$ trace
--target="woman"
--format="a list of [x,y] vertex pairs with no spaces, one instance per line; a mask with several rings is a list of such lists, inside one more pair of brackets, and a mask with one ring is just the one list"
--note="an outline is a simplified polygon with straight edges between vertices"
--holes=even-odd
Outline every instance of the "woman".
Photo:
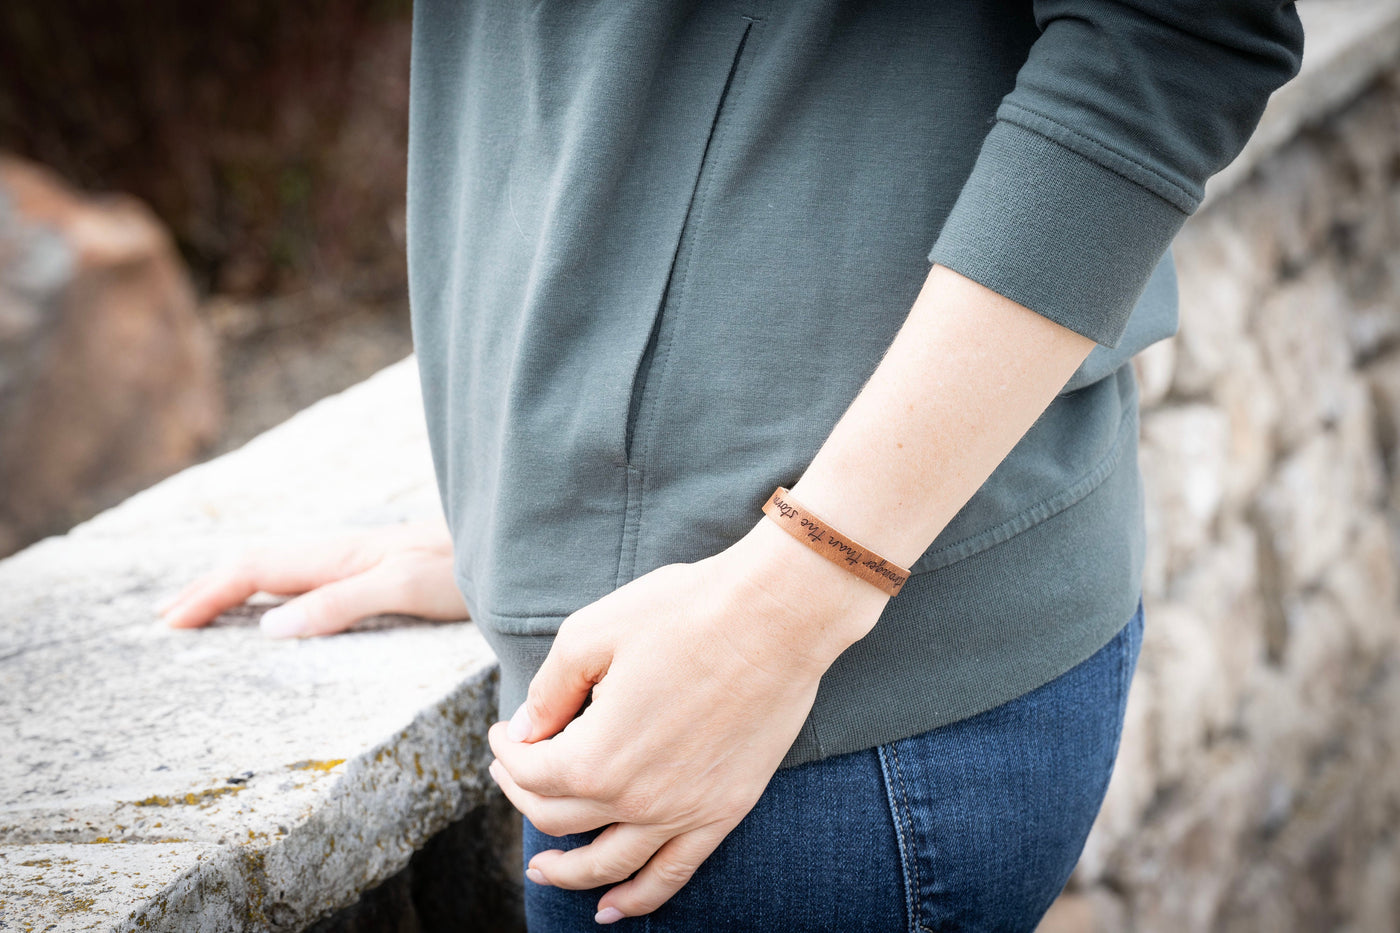
[[[1068,877],[1105,792],[1142,632],[1143,524],[1132,355],[1177,329],[1170,240],[1200,201],[1203,182],[1241,149],[1271,92],[1298,70],[1303,36],[1291,4],[1268,0],[1158,4],[1071,0],[1016,3],[610,2],[518,5],[421,0],[415,5],[410,117],[408,243],[414,337],[447,532],[360,555],[402,568],[345,576],[264,617],[278,634],[325,633],[369,612],[471,613],[502,660],[502,721],[490,730],[495,780],[524,815],[528,919],[535,932],[617,923],[653,929],[1032,930]],[[213,578],[175,605],[171,624],[193,625],[256,588],[296,592],[338,576]],[[323,611],[324,593],[359,586],[357,610]],[[392,599],[376,579],[411,578]]]

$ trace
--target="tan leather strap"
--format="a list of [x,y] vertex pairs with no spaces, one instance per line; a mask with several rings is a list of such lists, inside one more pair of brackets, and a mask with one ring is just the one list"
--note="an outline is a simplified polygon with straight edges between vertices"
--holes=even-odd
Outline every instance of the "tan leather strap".
[[889,561],[850,538],[834,530],[829,523],[794,501],[789,491],[779,486],[763,507],[763,513],[808,547],[891,596],[897,595],[908,578],[911,571]]

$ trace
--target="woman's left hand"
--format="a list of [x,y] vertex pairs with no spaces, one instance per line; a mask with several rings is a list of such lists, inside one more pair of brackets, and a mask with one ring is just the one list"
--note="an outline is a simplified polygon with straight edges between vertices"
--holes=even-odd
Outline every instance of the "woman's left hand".
[[673,896],[757,802],[812,709],[820,677],[842,651],[869,632],[889,598],[884,593],[809,550],[766,519],[742,539],[713,557],[690,564],[667,564],[566,617],[520,711],[508,723],[496,723],[488,733],[496,759],[490,771],[512,803],[543,833],[558,836],[608,827],[585,847],[540,852],[530,861],[530,880],[576,890],[617,883],[599,901],[599,923],[652,912]]

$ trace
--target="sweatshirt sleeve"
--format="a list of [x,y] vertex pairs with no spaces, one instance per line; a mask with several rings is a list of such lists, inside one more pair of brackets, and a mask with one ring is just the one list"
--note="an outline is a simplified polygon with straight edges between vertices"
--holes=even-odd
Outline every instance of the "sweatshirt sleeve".
[[1105,346],[1117,347],[1129,316],[1152,271],[1183,224],[1201,202],[1205,181],[1236,157],[1255,128],[1270,94],[1299,71],[1304,37],[1294,3],[1273,0],[1035,0],[1038,35],[1011,91],[1003,98],[972,169],[928,257]]

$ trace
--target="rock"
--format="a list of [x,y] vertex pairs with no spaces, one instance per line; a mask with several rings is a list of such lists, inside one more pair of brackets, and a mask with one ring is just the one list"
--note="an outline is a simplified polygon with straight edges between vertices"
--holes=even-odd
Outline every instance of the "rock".
[[1190,607],[1165,602],[1154,606],[1154,622],[1145,628],[1142,663],[1155,690],[1149,727],[1153,738],[1157,779],[1166,783],[1182,777],[1197,761],[1211,732],[1220,730],[1232,717],[1234,693],[1226,679],[1214,638],[1204,620]]
[[1173,581],[1167,606],[1188,606],[1203,623],[1212,643],[1211,651],[1220,674],[1220,686],[1228,695],[1227,707],[1233,711],[1248,684],[1250,673],[1265,660],[1264,615],[1260,603],[1257,538],[1253,529],[1241,520],[1223,522],[1220,532],[1210,546],[1203,548]]
[[1157,406],[1164,398],[1170,389],[1175,365],[1176,351],[1176,337],[1156,341],[1133,356],[1131,360],[1139,386],[1139,404],[1144,409]]
[[[1393,67],[1354,106],[1291,142],[1279,158],[1191,219],[1179,240],[1183,320],[1170,389],[1144,406],[1141,448],[1148,524],[1146,638],[1113,781],[1069,887],[1046,920],[1046,930],[1090,929],[1097,922],[1092,899],[1107,896],[1126,908],[1114,930],[1255,932],[1394,930],[1400,913],[1400,857],[1394,844],[1400,807],[1400,552],[1400,160],[1400,68]],[[1307,6],[1310,60],[1328,73],[1319,94],[1359,85],[1357,62],[1391,60],[1400,43],[1400,1],[1334,0]],[[1286,90],[1291,109],[1314,91],[1302,80]]]
[[1267,537],[1266,543],[1277,557],[1280,587],[1285,591],[1294,591],[1315,582],[1345,547],[1355,518],[1357,499],[1353,471],[1342,468],[1347,460],[1337,431],[1314,434],[1294,453],[1285,458],[1258,498],[1258,509]]
[[[1362,372],[1371,393],[1374,409],[1376,438],[1385,463],[1393,480],[1400,475],[1400,350],[1377,359]],[[1400,506],[1400,497],[1396,497],[1392,490],[1392,503]]]
[[[1388,349],[1400,345],[1400,304],[1391,305],[1385,301],[1354,308],[1350,317],[1347,334],[1354,358],[1367,360],[1381,355]],[[1390,212],[1400,217],[1400,199]],[[1392,242],[1400,242],[1400,233],[1393,237]]]
[[1257,778],[1256,766],[1242,752],[1218,749],[1199,757],[1193,767],[1196,779],[1164,800],[1155,811],[1152,821],[1137,831],[1110,872],[1113,886],[1126,891],[1131,921],[1124,929],[1210,933],[1240,858],[1242,839]]
[[1302,128],[1344,111],[1365,86],[1393,67],[1400,44],[1400,7],[1392,0],[1331,0],[1325,3],[1298,4],[1307,44],[1300,74],[1275,92],[1247,146],[1232,164],[1210,179],[1206,187],[1206,201],[1212,205],[1268,160],[1277,159],[1278,149],[1295,143]]
[[1259,169],[1261,187],[1275,200],[1273,212],[1276,226],[1272,235],[1277,239],[1284,267],[1292,269],[1304,268],[1322,249],[1333,223],[1336,186],[1323,148],[1313,137],[1302,136]]
[[1326,570],[1321,583],[1324,592],[1334,599],[1342,614],[1355,651],[1364,658],[1394,653],[1400,643],[1400,597],[1397,590],[1397,561],[1386,518],[1372,513],[1362,518],[1344,559],[1336,561]]
[[1126,911],[1121,901],[1111,893],[1103,890],[1096,890],[1086,893],[1067,893],[1058,898],[1036,929],[1036,933],[1120,933],[1128,928]]
[[195,311],[195,295],[167,234],[143,204],[127,196],[82,197],[45,169],[10,157],[0,157],[0,554],[71,523],[189,463],[215,436],[223,415],[213,340]]
[[1285,609],[1289,627],[1289,637],[1284,659],[1285,673],[1303,701],[1326,715],[1336,710],[1349,686],[1348,679],[1352,669],[1351,640],[1347,621],[1336,601],[1327,595],[1305,592],[1285,598]]
[[1228,418],[1218,407],[1195,403],[1160,407],[1142,414],[1140,454],[1149,523],[1145,588],[1150,585],[1154,593],[1208,541],[1226,490],[1230,436]]
[[1088,897],[1082,894],[1064,893],[1056,899],[1036,929],[1036,933],[1092,933],[1096,928],[1093,906]]
[[1400,860],[1393,846],[1378,846],[1371,854],[1360,880],[1360,896],[1357,902],[1354,929],[1358,931],[1388,931],[1400,929]]
[[1336,280],[1324,270],[1317,270],[1273,293],[1258,309],[1254,328],[1279,414],[1277,429],[1279,445],[1292,450],[1319,427],[1337,422],[1346,406],[1347,383],[1351,380],[1351,359],[1345,324],[1348,301]]
[[1209,390],[1217,378],[1228,369],[1231,349],[1244,339],[1249,312],[1265,282],[1265,271],[1261,266],[1251,240],[1229,225],[1205,223],[1200,218],[1185,227],[1173,245],[1179,269],[1179,327],[1176,337],[1173,391],[1186,396],[1197,396]]
[[1275,452],[1274,433],[1280,417],[1280,404],[1265,374],[1260,351],[1252,340],[1242,340],[1230,355],[1231,364],[1216,382],[1215,395],[1229,422],[1227,453],[1228,466],[1223,507],[1239,515],[1257,493],[1272,467]]

